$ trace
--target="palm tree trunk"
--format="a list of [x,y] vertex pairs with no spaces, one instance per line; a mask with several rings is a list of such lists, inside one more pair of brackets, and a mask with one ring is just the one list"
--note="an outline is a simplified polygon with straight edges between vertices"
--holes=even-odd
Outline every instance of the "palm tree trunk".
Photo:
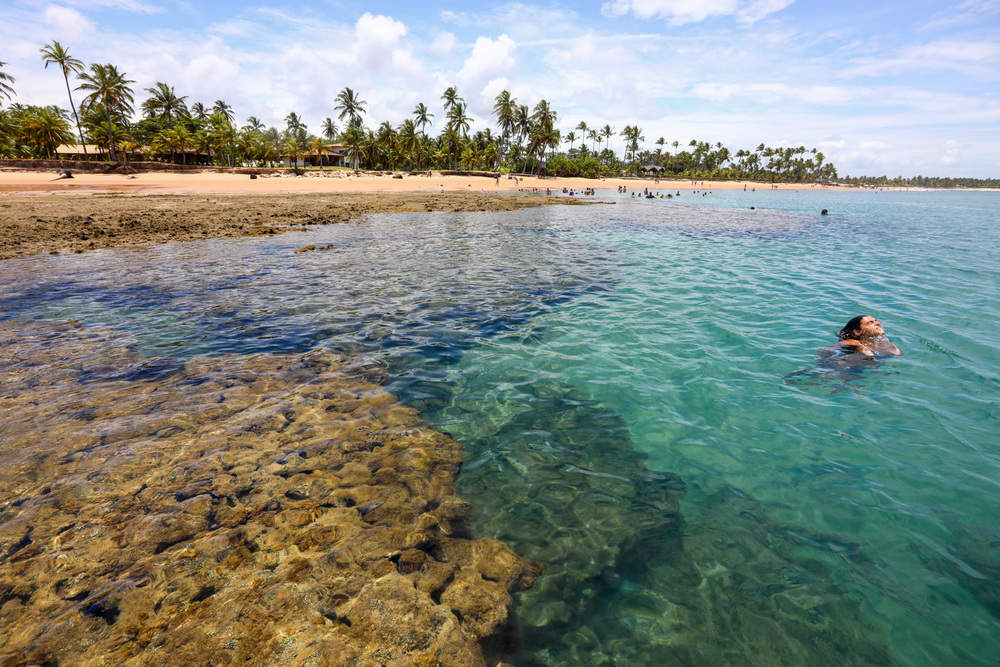
[[67,92],[78,130],[82,148],[86,159],[87,153],[86,145],[82,133],[82,129],[76,108],[71,95],[71,91],[68,82],[68,76],[66,70],[63,70],[64,74],[64,79],[67,88]]
[[109,105],[107,99],[105,99],[105,107],[107,122],[108,122],[109,138],[108,136],[111,161],[116,161],[115,147],[114,140],[113,129]]

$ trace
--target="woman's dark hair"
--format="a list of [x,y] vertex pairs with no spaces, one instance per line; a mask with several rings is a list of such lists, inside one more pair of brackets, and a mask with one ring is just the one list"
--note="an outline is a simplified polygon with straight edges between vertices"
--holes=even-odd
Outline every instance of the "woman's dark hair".
[[865,316],[861,315],[862,316],[857,316],[848,321],[846,325],[837,333],[839,340],[845,340],[854,338],[854,331],[860,329],[861,322]]

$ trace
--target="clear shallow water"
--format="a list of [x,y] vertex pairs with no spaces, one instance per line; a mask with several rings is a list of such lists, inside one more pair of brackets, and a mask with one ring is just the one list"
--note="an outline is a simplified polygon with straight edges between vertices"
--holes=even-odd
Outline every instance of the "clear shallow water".
[[[365,223],[270,239],[179,244],[142,251],[103,251],[77,257],[16,260],[0,266],[0,312],[5,317],[110,325],[128,330],[150,361],[145,374],[167,373],[187,356],[326,348],[379,355],[393,372],[389,388],[467,446],[460,491],[476,508],[474,530],[510,541],[521,553],[549,563],[548,574],[520,598],[516,623],[494,648],[519,664],[630,663],[995,664],[1000,647],[1000,530],[996,520],[1000,456],[997,302],[998,193],[736,192],[669,201],[619,200],[619,205],[546,209],[513,213],[376,216]],[[876,314],[903,350],[903,357],[847,369],[819,366],[815,353],[851,315]],[[335,250],[295,255],[293,248],[322,241],[338,244]]]

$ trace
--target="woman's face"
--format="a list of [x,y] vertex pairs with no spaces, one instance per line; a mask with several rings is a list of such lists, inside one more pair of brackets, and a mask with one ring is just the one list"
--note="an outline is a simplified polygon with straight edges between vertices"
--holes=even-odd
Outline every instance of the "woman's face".
[[859,334],[859,338],[875,338],[884,335],[885,331],[880,322],[872,316],[864,316],[861,321],[858,329],[854,330]]

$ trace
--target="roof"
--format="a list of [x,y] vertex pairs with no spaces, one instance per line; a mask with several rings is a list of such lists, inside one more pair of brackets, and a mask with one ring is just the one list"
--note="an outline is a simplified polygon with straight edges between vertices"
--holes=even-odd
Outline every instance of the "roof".
[[[84,146],[76,144],[65,144],[57,147],[55,152],[58,154],[84,154]],[[87,153],[97,153],[101,151],[100,146],[88,144],[85,146]]]

